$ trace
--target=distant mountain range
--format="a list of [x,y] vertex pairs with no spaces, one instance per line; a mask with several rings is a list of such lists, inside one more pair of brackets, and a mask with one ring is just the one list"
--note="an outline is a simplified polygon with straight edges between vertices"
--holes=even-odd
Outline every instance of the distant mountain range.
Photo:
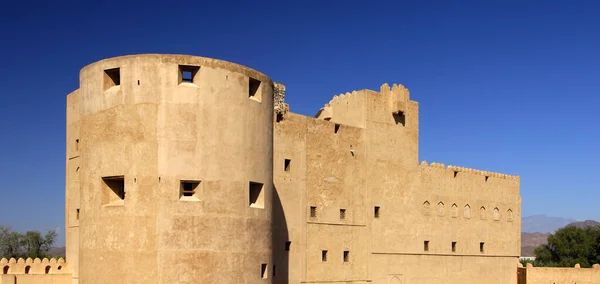
[[533,252],[537,246],[547,243],[547,239],[550,234],[561,228],[568,226],[575,226],[581,228],[593,226],[600,226],[600,222],[594,221],[593,220],[579,221],[571,219],[558,217],[549,217],[545,215],[536,215],[522,218],[521,250],[521,256],[534,256]]

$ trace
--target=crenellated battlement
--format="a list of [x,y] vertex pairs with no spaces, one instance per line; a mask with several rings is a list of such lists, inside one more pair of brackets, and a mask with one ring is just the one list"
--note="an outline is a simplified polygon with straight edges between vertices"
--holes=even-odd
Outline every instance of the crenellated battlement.
[[447,166],[443,164],[439,163],[433,162],[429,165],[426,161],[422,161],[419,167],[423,169],[428,167],[433,168],[446,170],[451,171],[458,173],[458,172],[479,175],[487,177],[493,177],[503,179],[520,181],[520,177],[518,176],[510,175],[494,172],[485,171],[457,166],[449,165]]
[[54,258],[49,259],[45,258],[44,259],[34,258],[36,259],[29,258],[25,259],[21,258],[17,259],[13,258],[7,259],[3,257],[0,261],[0,267],[2,270],[2,274],[70,274],[67,264],[63,258],[56,259]]

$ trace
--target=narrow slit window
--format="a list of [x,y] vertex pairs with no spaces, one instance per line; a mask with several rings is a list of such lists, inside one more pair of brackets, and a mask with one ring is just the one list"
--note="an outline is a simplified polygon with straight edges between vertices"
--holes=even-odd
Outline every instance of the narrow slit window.
[[276,275],[276,265],[273,265],[273,271],[272,274],[274,278]]
[[451,247],[452,252],[456,252],[456,250],[457,242],[452,242]]
[[76,210],[76,220],[79,220],[80,218],[80,210],[78,207]]
[[285,251],[290,251],[291,246],[291,242],[289,241],[287,242],[285,242]]
[[264,208],[264,197],[263,184],[261,183],[253,182],[249,182],[249,206],[255,208]]
[[185,197],[198,197],[200,181],[199,181],[184,180],[180,181],[180,198]]
[[348,251],[344,251],[343,254],[343,261],[345,262],[349,262],[350,258],[350,252]]
[[290,159],[284,159],[284,171],[288,172],[290,171],[290,167],[291,161]]
[[112,68],[114,69],[110,69],[104,70],[104,89],[105,91],[115,86],[120,86],[120,68]]
[[311,206],[310,209],[310,217],[315,218],[317,215],[317,207],[313,206]]
[[322,250],[322,261],[325,262],[327,261],[327,257],[328,251],[326,250]]
[[425,252],[429,251],[429,241],[424,241],[424,251],[427,251]]
[[253,78],[249,78],[248,94],[249,98],[259,101],[261,100],[261,81],[258,80]]
[[262,264],[261,265],[261,278],[266,279],[267,277],[267,265],[268,264],[264,263]]
[[482,253],[486,252],[484,250],[485,243],[484,242],[480,242],[480,247],[479,245],[480,249],[480,252]]
[[46,266],[45,269],[45,274],[49,274],[51,267],[52,266]]
[[346,209],[340,209],[340,219],[343,220],[346,218]]
[[453,177],[456,178],[458,174],[458,171],[453,171]]
[[380,216],[380,208],[379,206],[375,206],[374,209],[374,216],[375,218],[379,218]]
[[340,128],[340,124],[336,124],[338,123],[334,124],[334,133],[335,133],[337,134]]
[[396,124],[402,124],[400,125],[405,126],[405,116],[404,112],[400,111],[398,111],[393,113],[393,117]]
[[124,176],[111,176],[109,177],[103,177],[102,179],[104,183],[107,188],[105,196],[107,196],[105,203],[110,203],[115,201],[124,200],[126,195],[125,188],[125,183]]
[[198,78],[197,78],[200,67],[197,66],[179,65],[179,84],[186,83],[192,83],[197,84]]

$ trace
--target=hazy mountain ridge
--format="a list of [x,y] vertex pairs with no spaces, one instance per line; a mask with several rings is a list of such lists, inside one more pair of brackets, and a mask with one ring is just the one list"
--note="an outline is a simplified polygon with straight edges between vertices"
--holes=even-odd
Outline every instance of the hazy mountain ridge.
[[[581,228],[584,228],[592,226],[600,226],[600,222],[592,220],[580,221],[575,221],[549,231],[547,230],[555,227],[569,219],[558,217],[548,217],[544,215],[537,215],[523,218],[523,221],[528,218],[530,223],[530,221],[541,220],[545,223],[537,227],[540,228],[546,228],[547,232],[532,232],[526,231],[524,222],[522,222],[521,247],[521,256],[534,256],[534,251],[536,247],[543,244],[547,244],[547,239],[550,234],[561,228],[569,226],[573,226]],[[528,224],[529,229],[534,228],[537,226],[531,226]],[[558,223],[552,224],[551,222],[555,221]]]

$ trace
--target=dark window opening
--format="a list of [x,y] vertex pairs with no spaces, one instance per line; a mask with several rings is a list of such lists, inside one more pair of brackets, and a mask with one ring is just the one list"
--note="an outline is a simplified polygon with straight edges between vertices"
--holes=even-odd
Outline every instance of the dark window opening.
[[327,255],[328,251],[326,250],[322,250],[322,261],[325,262],[327,261]]
[[179,84],[184,83],[197,83],[197,77],[200,67],[196,66],[179,65]]
[[253,182],[249,182],[249,205],[250,207],[259,208],[264,208],[264,201],[263,184],[261,183]]
[[451,246],[452,252],[456,252],[456,246],[457,242],[452,242],[452,248]]
[[31,268],[32,267],[28,265],[28,266],[25,267],[25,274],[29,274]]
[[276,265],[273,265],[273,274],[272,272],[274,278],[276,275]]
[[487,182],[489,178],[489,176],[485,176],[485,181]]
[[402,124],[402,126],[405,126],[405,116],[404,112],[400,111],[398,111],[393,113],[393,117],[396,124]]
[[267,279],[267,265],[268,264],[265,263],[261,264],[261,278],[265,279],[266,277]]
[[280,122],[283,121],[284,117],[285,116],[281,113],[277,113],[276,116],[276,122]]
[[317,213],[317,208],[315,206],[311,206],[310,209],[310,217],[314,217],[312,218],[316,217]]
[[108,90],[110,88],[114,86],[120,86],[120,68],[112,68],[114,69],[110,69],[104,70],[104,90]]
[[337,122],[334,126],[334,133],[336,133],[337,134],[340,128],[340,124],[337,124]]
[[340,209],[340,219],[343,220],[345,219],[346,215],[346,209]]
[[180,197],[185,196],[185,197],[189,197],[196,196],[197,190],[200,183],[200,181],[181,181],[180,184]]
[[424,251],[427,251],[425,252],[429,251],[429,241],[424,241]]
[[51,267],[52,266],[46,266],[45,269],[45,274],[49,274]]
[[59,265],[57,268],[57,270],[61,270],[62,268],[63,267]]
[[484,247],[485,243],[484,242],[480,242],[480,252],[483,253],[484,253]]
[[343,254],[343,261],[345,262],[349,262],[349,253],[351,252],[347,251],[344,251]]
[[4,266],[3,270],[3,274],[8,274],[9,268],[9,266],[7,265],[5,266]]
[[375,206],[374,209],[374,216],[375,218],[379,218],[380,216],[380,208],[379,206]]
[[112,176],[110,177],[104,177],[102,178],[104,182],[111,190],[120,200],[124,200],[126,194],[125,193],[124,184],[125,186],[124,177],[125,176]]
[[260,93],[260,89],[261,81],[257,80],[253,78],[249,78],[249,92],[248,94],[249,98],[254,98],[260,101],[261,98]]
[[290,170],[290,166],[291,160],[289,159],[284,159],[284,171],[289,172]]
[[290,251],[291,246],[291,242],[287,241],[289,242],[285,242],[285,251]]
[[456,178],[458,173],[458,171],[453,171],[453,177]]

